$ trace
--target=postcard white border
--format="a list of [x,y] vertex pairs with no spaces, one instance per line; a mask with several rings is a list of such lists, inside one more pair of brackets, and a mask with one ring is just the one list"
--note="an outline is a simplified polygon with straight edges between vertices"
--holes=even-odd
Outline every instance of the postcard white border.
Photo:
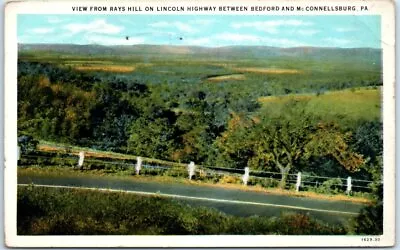
[[[317,0],[281,1],[252,0],[248,1],[221,1],[217,3],[209,0],[199,1],[191,1],[152,0],[148,1],[102,1],[100,5],[111,6],[144,6],[153,5],[172,6],[201,5],[224,6],[263,5],[296,6],[317,5],[334,6],[345,5],[368,6],[369,12],[307,12],[303,11],[275,13],[259,12],[214,13],[220,15],[230,15],[234,14],[249,15],[360,15],[381,15],[383,62],[383,97],[384,147],[384,232],[379,242],[366,242],[361,240],[364,236],[232,236],[222,236],[218,235],[208,236],[18,236],[16,228],[16,210],[17,156],[16,152],[17,142],[17,89],[16,85],[17,73],[17,14],[79,14],[71,11],[71,6],[77,5],[82,6],[99,5],[100,1],[17,1],[7,3],[5,13],[5,51],[5,77],[4,82],[5,110],[4,117],[5,141],[4,145],[5,153],[4,187],[5,211],[5,238],[7,246],[20,247],[181,247],[273,247],[280,246],[284,247],[327,246],[331,247],[346,246],[393,246],[395,238],[395,76],[395,9],[394,2],[388,0],[330,1]],[[81,14],[126,14],[139,15],[143,14],[172,15],[180,14],[185,15],[208,15],[212,13],[196,12],[107,12],[98,13],[82,12]]]

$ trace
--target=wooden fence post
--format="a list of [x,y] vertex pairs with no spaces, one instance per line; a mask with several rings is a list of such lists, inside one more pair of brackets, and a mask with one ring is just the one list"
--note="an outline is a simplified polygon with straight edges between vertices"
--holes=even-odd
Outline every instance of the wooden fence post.
[[193,178],[191,177],[195,175],[195,164],[192,160],[188,166],[189,180],[190,180]]
[[244,185],[248,185],[247,184],[249,177],[249,167],[245,167],[244,172],[245,170],[245,172],[242,178]]
[[352,189],[351,177],[348,177],[347,180],[347,186],[346,193],[349,195],[351,193]]
[[135,166],[136,174],[137,175],[141,174],[140,173],[142,163],[142,159],[141,157],[137,157],[137,161]]
[[299,189],[301,185],[301,172],[298,172],[297,177],[296,188],[296,192],[299,192]]
[[85,155],[83,151],[82,150],[79,154],[78,166],[81,167],[83,166]]

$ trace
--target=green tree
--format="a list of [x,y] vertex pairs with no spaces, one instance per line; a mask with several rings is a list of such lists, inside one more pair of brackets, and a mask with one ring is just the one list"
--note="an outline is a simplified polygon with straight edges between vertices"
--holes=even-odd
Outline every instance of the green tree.
[[165,119],[157,119],[151,122],[143,118],[139,118],[132,123],[130,136],[128,140],[128,150],[138,155],[149,157],[168,159],[170,155],[171,148],[174,142],[173,137],[171,130],[166,123]]
[[250,119],[246,119],[242,116],[235,116],[229,122],[227,131],[217,140],[217,144],[220,150],[222,156],[238,163],[242,168],[246,165],[253,168],[273,170],[278,170],[281,174],[281,178],[280,187],[284,189],[289,172],[296,168],[299,170],[313,157],[331,157],[343,167],[350,171],[356,171],[364,162],[362,156],[354,152],[349,148],[348,143],[352,134],[341,132],[338,126],[319,122],[317,118],[310,115],[304,111],[304,104],[296,102],[289,102],[283,106],[280,112],[265,112],[261,118],[254,117]]
[[251,165],[251,159],[255,156],[254,145],[254,121],[248,118],[242,113],[240,114],[232,113],[231,118],[228,122],[227,130],[220,135],[216,140],[214,144],[217,150],[216,162],[214,162],[218,165],[231,167],[238,168],[243,168]]
[[255,152],[256,157],[252,160],[258,162],[264,162],[266,166],[273,164],[281,173],[281,178],[280,187],[285,188],[288,174],[295,166],[299,166],[302,160],[304,160],[309,157],[310,153],[309,143],[312,139],[312,135],[315,131],[314,122],[311,117],[302,110],[297,109],[288,109],[285,114],[277,117],[265,117],[258,126],[255,131],[256,135]]
[[381,184],[383,172],[383,127],[381,121],[369,121],[371,122],[366,122],[360,125],[357,129],[354,136],[353,145],[354,150],[358,152],[364,156],[366,163],[363,168],[371,177],[372,181],[373,179],[372,187],[376,193],[377,189]]
[[260,140],[257,143],[256,155],[264,159],[267,163],[272,162],[281,171],[281,179],[280,188],[286,187],[286,180],[289,172],[295,167],[299,168],[303,164],[307,164],[307,161],[313,156],[319,157],[328,156],[332,157],[343,167],[351,172],[357,171],[364,162],[362,156],[352,151],[349,147],[347,142],[350,135],[341,132],[338,127],[326,125],[321,123],[316,124],[312,119],[303,112],[299,112],[298,116],[294,116],[290,119],[281,118],[269,119],[268,123],[262,125],[259,135]]

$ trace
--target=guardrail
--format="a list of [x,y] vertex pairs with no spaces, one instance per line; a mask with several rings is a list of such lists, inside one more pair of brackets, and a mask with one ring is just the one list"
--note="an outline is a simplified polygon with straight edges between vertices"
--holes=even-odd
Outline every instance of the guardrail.
[[[119,158],[86,156],[83,151],[78,154],[39,152],[35,154],[19,154],[19,163],[24,166],[24,160],[29,163],[25,165],[37,164],[50,164],[59,165],[61,160],[65,166],[66,165],[83,169],[87,168],[92,169],[98,169],[117,166],[121,169],[126,170],[131,170],[138,175],[142,172],[143,175],[152,170],[152,175],[163,174],[167,171],[172,170],[182,176],[186,176],[190,179],[202,176],[210,177],[217,176],[221,178],[229,176],[246,185],[254,185],[260,182],[278,183],[281,179],[281,173],[268,171],[256,170],[250,170],[231,168],[212,166],[197,166],[193,163],[189,164],[186,169],[180,166],[167,166],[145,163],[141,157],[137,157],[137,159],[125,159]],[[371,185],[372,181],[351,178],[319,176],[299,172],[297,173],[289,173],[287,177],[287,185],[296,189],[296,191],[300,191],[315,188],[335,189],[338,192],[344,192],[349,194],[353,191],[371,192]]]

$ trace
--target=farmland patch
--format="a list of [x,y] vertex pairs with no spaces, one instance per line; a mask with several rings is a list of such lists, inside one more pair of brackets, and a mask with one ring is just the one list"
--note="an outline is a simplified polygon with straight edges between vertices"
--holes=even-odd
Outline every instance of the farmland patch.
[[209,76],[207,77],[207,81],[214,82],[218,82],[232,80],[245,80],[246,78],[244,74],[231,74],[227,75],[223,75],[213,76]]
[[232,68],[233,70],[241,72],[259,73],[262,74],[302,74],[305,72],[300,70],[295,69],[291,69],[275,68],[267,68],[249,67],[235,67],[237,68]]
[[109,72],[122,73],[126,73],[133,72],[136,68],[135,66],[131,66],[115,65],[87,65],[83,66],[75,66],[75,70],[76,69],[80,71],[96,71]]

